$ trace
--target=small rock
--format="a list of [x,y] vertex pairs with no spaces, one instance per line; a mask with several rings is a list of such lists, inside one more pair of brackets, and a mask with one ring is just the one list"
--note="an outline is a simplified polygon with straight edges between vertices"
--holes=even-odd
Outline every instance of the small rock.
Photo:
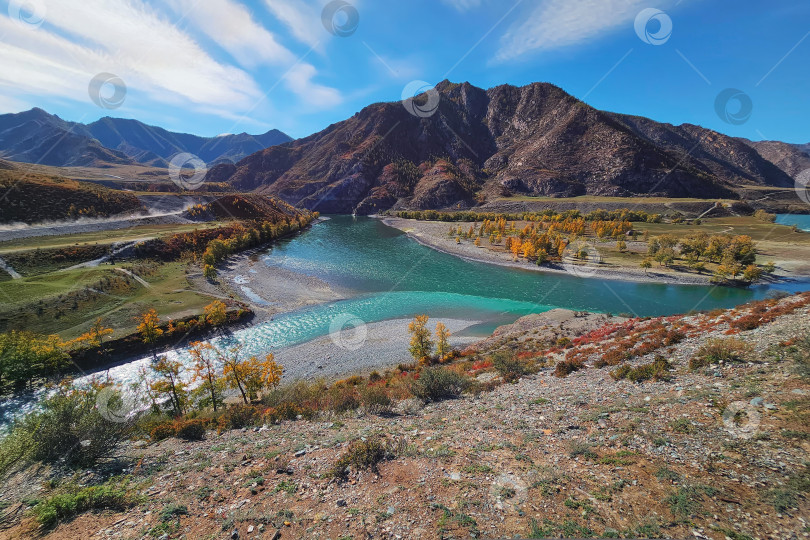
[[339,507],[346,507],[347,505],[346,501],[342,499],[336,501],[336,505]]
[[761,406],[764,400],[762,397],[756,397],[752,399],[751,398],[750,404],[753,406]]
[[250,525],[247,530],[248,533],[252,533],[254,530],[254,526],[252,525]]
[[294,457],[301,457],[305,455],[307,450],[303,449],[296,452],[294,453]]
[[230,536],[231,539],[233,540],[237,540],[239,537],[239,533],[237,529],[234,529]]

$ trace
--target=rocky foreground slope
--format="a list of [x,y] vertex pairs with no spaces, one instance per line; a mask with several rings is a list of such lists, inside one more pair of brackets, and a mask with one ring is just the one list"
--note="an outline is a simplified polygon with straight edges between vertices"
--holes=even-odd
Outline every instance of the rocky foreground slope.
[[[648,320],[624,319],[559,312],[524,318],[478,346],[470,374],[495,389],[424,406],[415,400],[399,402],[390,416],[359,412],[208,434],[201,443],[169,439],[156,444],[130,443],[122,462],[143,502],[126,510],[83,515],[46,533],[49,538],[105,537],[110,538],[483,538],[530,537],[805,538],[809,535],[808,466],[810,403],[810,294],[725,311]],[[657,378],[634,382],[611,375],[611,350],[632,345],[633,366],[645,365],[658,355],[669,362]],[[491,369],[490,353],[501,350],[538,361],[539,371],[512,384],[498,384],[499,374]],[[379,441],[388,453],[375,469],[351,466],[343,479],[332,474],[341,456],[354,455],[369,441]],[[0,537],[15,538],[40,534],[21,502],[5,508],[7,527]],[[29,471],[12,479],[4,488],[7,499],[30,497],[51,489]],[[738,353],[720,361],[706,357],[706,343],[725,343]],[[559,378],[559,361],[582,361],[570,375]],[[86,483],[105,473],[89,470],[77,478]]]
[[[596,110],[550,83],[536,83],[521,87],[502,85],[486,90],[464,83],[441,82],[435,90],[403,103],[374,103],[348,119],[311,136],[253,154],[238,163],[221,165],[209,171],[209,182],[228,181],[241,190],[256,190],[278,196],[293,204],[328,213],[372,213],[399,205],[420,209],[465,207],[508,194],[565,197],[583,195],[736,198],[739,186],[793,187],[794,181],[787,172],[761,155],[749,142],[693,125],[672,126],[647,119]],[[794,153],[804,155],[798,147],[791,147]]]

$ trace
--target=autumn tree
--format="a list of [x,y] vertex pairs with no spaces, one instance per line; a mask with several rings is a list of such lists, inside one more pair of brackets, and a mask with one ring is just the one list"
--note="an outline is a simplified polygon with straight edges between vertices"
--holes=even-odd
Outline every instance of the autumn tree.
[[220,362],[223,366],[225,379],[228,386],[239,391],[244,403],[250,403],[247,386],[247,377],[249,374],[249,366],[250,360],[245,361],[241,360],[242,344],[237,344],[227,349],[214,348]]
[[157,340],[163,335],[163,330],[160,328],[159,317],[155,309],[151,309],[144,313],[137,319],[139,323],[137,327],[137,331],[141,336],[144,343],[150,346],[153,356],[153,360],[157,360],[156,347]]
[[743,279],[748,282],[752,283],[759,280],[764,272],[755,265],[752,264],[745,267],[743,271]]
[[622,240],[618,240],[616,244],[617,250],[620,252],[624,252],[627,250],[627,246],[626,242]]
[[283,372],[283,367],[276,363],[273,354],[267,354],[264,360],[260,360],[257,356],[252,356],[247,360],[235,363],[231,365],[226,365],[226,376],[230,376],[233,382],[240,381],[244,387],[243,400],[246,396],[250,400],[258,398],[258,393],[265,389],[277,387],[281,380]]
[[104,337],[114,333],[113,329],[105,327],[103,323],[103,319],[99,317],[95,321],[91,327],[89,332],[85,333],[75,340],[77,342],[87,343],[92,347],[99,349],[100,354],[104,354],[104,342],[103,344]]
[[408,328],[411,338],[409,351],[416,361],[424,361],[430,357],[433,347],[433,342],[431,341],[430,332],[427,328],[427,324],[429,319],[428,315],[419,315],[413,319]]
[[219,327],[225,324],[227,320],[227,308],[225,304],[218,300],[215,301],[204,307],[205,320],[213,327]]
[[640,264],[641,268],[643,268],[646,274],[651,267],[653,266],[652,261],[650,258],[645,258]]
[[440,362],[443,361],[450,351],[449,338],[451,334],[450,332],[442,322],[438,322],[435,329],[436,341],[436,351]]
[[214,348],[210,343],[192,342],[189,350],[193,363],[193,380],[196,382],[201,382],[200,386],[205,392],[209,394],[212,406],[215,412],[222,401],[216,359]]
[[152,362],[151,369],[155,377],[150,384],[150,388],[153,393],[159,396],[167,396],[176,415],[184,414],[187,391],[186,387],[181,378],[181,374],[183,367],[182,362],[169,360],[166,356],[161,356]]

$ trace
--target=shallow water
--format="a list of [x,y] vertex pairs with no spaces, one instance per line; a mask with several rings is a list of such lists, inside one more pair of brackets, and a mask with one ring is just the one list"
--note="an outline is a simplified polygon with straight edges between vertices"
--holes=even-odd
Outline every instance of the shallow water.
[[[769,295],[776,289],[792,291],[810,289],[810,283],[797,283],[739,289],[712,286],[670,285],[603,280],[597,277],[585,279],[562,274],[549,274],[472,262],[433,250],[416,242],[403,233],[375,219],[334,216],[299,235],[278,244],[259,257],[262,263],[318,277],[329,283],[355,291],[356,295],[348,299],[319,305],[280,315],[271,320],[234,332],[231,338],[243,343],[247,354],[261,355],[278,349],[303,343],[328,334],[350,319],[367,323],[423,315],[481,322],[474,327],[473,334],[486,335],[499,325],[509,323],[526,314],[543,312],[556,307],[596,312],[629,313],[638,316],[654,316],[733,306]],[[123,378],[131,380],[137,363],[113,368],[115,378],[130,372]],[[250,282],[255,276],[245,276],[241,281]],[[265,302],[272,303],[278,299],[261,298]],[[185,351],[176,352],[182,358]]]
[[[556,307],[596,312],[627,313],[639,316],[656,316],[733,306],[767,296],[777,290],[792,292],[810,289],[810,283],[798,282],[739,289],[710,286],[652,284],[599,279],[599,275],[586,279],[563,274],[550,274],[473,262],[435,251],[416,242],[400,231],[369,217],[333,216],[291,239],[281,242],[258,257],[263,263],[314,276],[357,293],[349,299],[315,306],[278,316],[272,320],[234,332],[228,339],[244,344],[246,354],[261,355],[327,335],[346,321],[370,323],[389,319],[408,318],[418,314],[479,322],[467,334],[485,336],[499,325],[509,323],[526,314],[543,312]],[[140,368],[150,361],[147,357],[109,369],[111,379],[125,384],[136,381]],[[249,286],[255,275],[242,276],[239,285],[256,294]],[[188,360],[187,351],[180,349],[169,353],[170,357]],[[0,425],[7,419],[0,407]],[[275,298],[257,298],[272,304]]]
[[810,215],[798,214],[778,214],[775,223],[791,226],[796,225],[800,229],[804,231],[810,231]]

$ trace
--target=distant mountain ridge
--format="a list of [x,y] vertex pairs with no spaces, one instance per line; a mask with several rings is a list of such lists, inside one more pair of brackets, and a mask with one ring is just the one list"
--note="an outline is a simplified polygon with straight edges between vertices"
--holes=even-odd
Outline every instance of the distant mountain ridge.
[[136,163],[160,167],[167,166],[171,158],[179,153],[192,153],[210,165],[224,162],[237,161],[248,155],[271,146],[291,141],[291,137],[275,129],[259,135],[239,134],[208,137],[173,132],[135,120],[106,117],[89,124],[69,122],[38,108],[19,113],[0,115],[0,157],[10,160],[56,166],[99,166]]
[[[791,174],[764,156],[749,142],[694,125],[673,126],[648,119],[597,110],[549,83],[536,83],[521,87],[504,85],[485,90],[466,83],[443,82],[436,86],[436,114],[413,115],[400,102],[372,104],[347,120],[331,125],[317,134],[250,155],[237,164],[224,164],[209,170],[208,180],[231,182],[237,189],[257,191],[279,197],[290,203],[326,213],[371,213],[392,208],[443,209],[470,207],[508,194],[563,197],[583,195],[736,198],[739,189],[746,186],[793,187]],[[424,95],[413,100],[426,109],[432,96]]]

